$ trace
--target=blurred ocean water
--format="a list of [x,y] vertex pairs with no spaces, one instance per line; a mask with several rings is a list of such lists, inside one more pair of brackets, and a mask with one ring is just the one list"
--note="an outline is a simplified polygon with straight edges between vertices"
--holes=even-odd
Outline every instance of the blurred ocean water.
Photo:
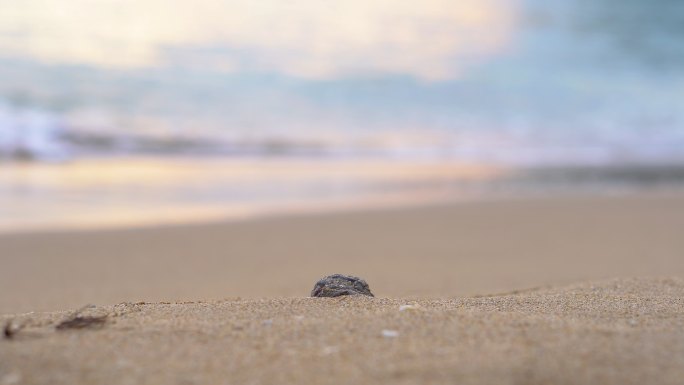
[[[680,1],[498,0],[453,2],[436,0],[424,2],[355,1],[322,5],[314,1],[258,1],[243,7],[236,1],[201,1],[189,8],[187,2],[175,1],[176,8],[157,0],[92,2],[79,0],[58,6],[40,0],[1,1],[0,25],[0,154],[6,159],[16,155],[46,159],[99,155],[156,154],[375,156],[438,158],[516,165],[680,162],[684,160],[684,6]],[[183,16],[192,10],[195,22]]]
[[[422,1],[354,0],[341,2],[260,0],[245,3],[234,0],[72,0],[68,2],[0,0],[0,228],[51,226],[70,220],[73,224],[151,222],[264,211],[279,207],[329,205],[393,196],[401,202],[409,196],[463,198],[525,192],[610,191],[639,188],[681,188],[684,179],[684,2],[673,0],[426,0]],[[474,177],[461,166],[481,167]]]

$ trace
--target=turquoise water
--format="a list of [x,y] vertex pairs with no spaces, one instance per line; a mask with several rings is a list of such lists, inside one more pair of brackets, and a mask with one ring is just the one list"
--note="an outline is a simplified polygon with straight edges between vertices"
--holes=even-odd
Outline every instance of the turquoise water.
[[428,202],[567,193],[619,193],[645,190],[681,191],[684,181],[684,2],[677,0],[427,0],[417,1],[351,0],[336,2],[313,0],[199,0],[71,0],[67,2],[0,0],[0,230],[157,224],[244,217],[282,212],[401,205]]
[[684,3],[678,1],[500,0],[451,2],[436,0],[417,2],[355,1],[339,3],[258,1],[246,5],[236,1],[206,1],[192,2],[150,0],[94,3],[82,0],[58,7],[34,0],[16,1],[2,0],[0,22],[0,157],[54,160],[117,155],[202,155],[444,159],[518,166],[677,163],[684,161]]

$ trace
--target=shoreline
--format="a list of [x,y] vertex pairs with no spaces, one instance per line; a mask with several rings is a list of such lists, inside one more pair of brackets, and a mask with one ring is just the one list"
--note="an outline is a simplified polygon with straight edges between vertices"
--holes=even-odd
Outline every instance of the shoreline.
[[228,222],[294,215],[325,215],[348,211],[401,209],[436,205],[581,196],[613,196],[647,194],[676,194],[684,192],[684,165],[673,164],[631,165],[516,167],[488,164],[474,164],[451,161],[391,159],[329,159],[315,164],[306,159],[141,158],[85,159],[63,164],[42,164],[0,165],[0,201],[4,207],[0,225],[0,234],[61,231],[101,230]]
[[98,220],[79,222],[56,222],[44,225],[6,226],[0,225],[0,237],[30,235],[57,234],[140,231],[160,229],[186,228],[228,225],[276,220],[361,214],[409,211],[450,207],[507,203],[542,202],[570,200],[637,199],[675,198],[684,195],[684,186],[671,186],[635,189],[631,188],[623,189],[619,188],[599,190],[582,190],[558,192],[554,191],[538,191],[491,193],[480,195],[466,195],[454,197],[442,192],[425,193],[399,192],[368,197],[343,199],[335,201],[322,201],[313,203],[264,205],[260,207],[247,207],[240,209],[217,207],[157,209],[166,214],[146,219],[125,219],[121,221],[102,221]]
[[63,164],[24,164],[16,167],[0,164],[0,202],[4,202],[3,216],[0,220],[0,233],[26,232],[57,229],[121,228],[173,224],[219,222],[293,213],[320,213],[378,206],[397,207],[434,201],[445,201],[460,197],[448,187],[454,183],[468,184],[496,177],[507,171],[493,166],[433,161],[419,162],[385,159],[332,159],[313,164],[309,159],[133,158],[107,159],[84,160]]

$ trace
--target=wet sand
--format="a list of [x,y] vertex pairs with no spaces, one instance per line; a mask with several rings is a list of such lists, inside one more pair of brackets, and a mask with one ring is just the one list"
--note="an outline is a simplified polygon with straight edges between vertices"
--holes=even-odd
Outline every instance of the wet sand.
[[[12,337],[0,339],[0,384],[173,383],[449,383],[674,384],[684,378],[684,241],[684,194],[637,194],[618,197],[566,197],[462,203],[403,209],[276,217],[239,222],[138,229],[0,235],[0,318]],[[306,299],[317,278],[335,272],[362,275],[378,298]],[[93,328],[57,330],[56,326],[86,304],[95,304],[81,314],[105,318]]]
[[444,201],[467,197],[474,193],[469,191],[513,173],[512,169],[459,162],[364,159],[250,158],[171,158],[140,157],[79,159],[62,163],[27,162],[23,163],[0,163],[0,233],[54,229],[74,231],[80,230],[201,223],[326,210],[343,211],[352,207],[404,207],[410,203]]

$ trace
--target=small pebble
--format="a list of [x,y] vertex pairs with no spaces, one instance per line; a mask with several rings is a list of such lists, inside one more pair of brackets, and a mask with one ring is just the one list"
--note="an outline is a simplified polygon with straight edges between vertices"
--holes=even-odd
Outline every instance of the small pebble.
[[339,274],[334,274],[320,279],[315,285],[311,293],[311,297],[335,297],[349,295],[364,295],[373,297],[368,284],[361,278],[353,276],[347,276]]
[[382,336],[386,338],[395,338],[399,336],[399,332],[395,330],[391,330],[385,329],[383,330],[382,331]]
[[418,309],[420,307],[417,305],[402,305],[399,307],[399,311],[414,310]]

